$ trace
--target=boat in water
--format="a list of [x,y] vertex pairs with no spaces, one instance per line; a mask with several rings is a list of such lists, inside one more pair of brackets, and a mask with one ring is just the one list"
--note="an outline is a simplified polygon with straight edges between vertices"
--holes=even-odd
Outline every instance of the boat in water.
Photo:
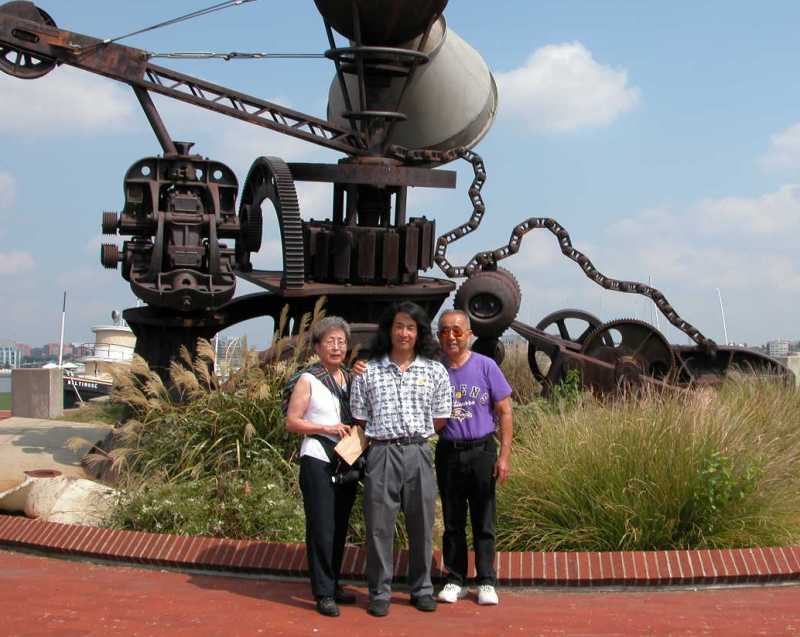
[[112,324],[91,327],[95,337],[94,343],[86,343],[80,346],[80,354],[76,361],[78,365],[76,369],[64,369],[63,381],[64,387],[64,408],[70,408],[94,398],[110,395],[113,385],[112,369],[129,367],[133,357],[136,340],[135,335],[122,318],[120,313],[115,310],[112,314]]

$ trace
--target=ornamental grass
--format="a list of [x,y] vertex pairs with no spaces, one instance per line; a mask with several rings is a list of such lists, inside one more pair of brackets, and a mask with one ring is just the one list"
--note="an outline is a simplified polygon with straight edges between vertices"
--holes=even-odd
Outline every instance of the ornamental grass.
[[[800,541],[800,392],[766,379],[733,376],[721,388],[664,393],[648,392],[604,402],[580,391],[580,378],[568,378],[544,401],[528,371],[525,347],[511,347],[503,366],[515,390],[512,472],[508,482],[497,490],[497,545],[499,550],[601,551],[784,545]],[[125,422],[115,428],[111,450],[93,449],[87,461],[107,465],[122,493],[111,523],[120,528],[183,534],[302,542],[305,524],[298,475],[299,436],[286,433],[280,398],[286,381],[302,362],[298,351],[282,363],[266,365],[251,351],[241,369],[223,384],[214,374],[214,351],[209,343],[201,342],[193,359],[185,349],[169,370],[170,388],[138,357],[128,373],[117,375],[110,415],[126,414]],[[360,495],[351,517],[350,543],[363,544],[365,533]],[[301,333],[324,315],[320,306],[301,322]],[[396,545],[406,545],[401,522],[396,526]],[[290,341],[282,336],[275,347],[291,347]],[[439,519],[435,539],[438,545],[441,530]]]
[[498,489],[497,547],[501,550],[574,551],[643,550],[784,545],[800,539],[800,393],[774,381],[750,377],[729,378],[721,388],[663,393],[650,392],[604,403],[586,394],[554,410],[551,403],[535,402],[515,411],[515,438],[512,473],[507,484]]
[[[210,342],[199,340],[194,359],[184,347],[169,369],[169,388],[142,358],[136,356],[130,370],[115,374],[114,403],[126,406],[130,418],[114,431],[114,444],[110,452],[95,448],[88,458],[88,463],[110,464],[122,494],[111,523],[116,527],[190,535],[205,535],[300,542],[304,535],[304,518],[295,459],[299,446],[298,437],[286,431],[281,407],[283,386],[300,364],[300,350],[281,363],[263,365],[256,351],[249,352],[243,366],[223,384],[214,373],[215,354]],[[297,340],[301,342],[311,322],[323,317],[320,303],[314,314],[304,317]],[[289,338],[276,339],[277,350],[291,345]],[[287,322],[285,312],[279,325],[279,334]]]

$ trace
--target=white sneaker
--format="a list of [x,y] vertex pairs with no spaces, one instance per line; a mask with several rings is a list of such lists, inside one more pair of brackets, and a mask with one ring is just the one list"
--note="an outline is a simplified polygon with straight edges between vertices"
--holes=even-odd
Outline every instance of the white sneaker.
[[478,604],[485,605],[497,605],[499,602],[498,596],[495,590],[495,587],[491,585],[481,585],[478,589]]
[[459,599],[465,597],[467,593],[467,589],[454,583],[447,583],[438,594],[437,599],[442,602],[451,603],[455,603]]

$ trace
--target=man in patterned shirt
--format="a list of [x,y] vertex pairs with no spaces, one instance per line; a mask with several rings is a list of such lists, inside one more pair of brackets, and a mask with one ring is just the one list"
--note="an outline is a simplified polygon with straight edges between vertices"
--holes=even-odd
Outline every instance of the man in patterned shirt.
[[367,535],[367,572],[370,600],[368,612],[375,616],[386,616],[389,611],[393,570],[394,525],[399,511],[404,511],[409,545],[409,562],[408,579],[411,591],[411,604],[421,611],[436,611],[431,579],[432,535],[437,488],[433,467],[433,455],[426,440],[445,425],[451,413],[452,403],[448,373],[438,359],[439,347],[431,332],[430,322],[423,309],[409,301],[394,306],[381,319],[366,370],[354,379],[351,391],[351,409],[355,421],[364,424],[365,432],[371,443],[367,454],[364,484],[364,507]]

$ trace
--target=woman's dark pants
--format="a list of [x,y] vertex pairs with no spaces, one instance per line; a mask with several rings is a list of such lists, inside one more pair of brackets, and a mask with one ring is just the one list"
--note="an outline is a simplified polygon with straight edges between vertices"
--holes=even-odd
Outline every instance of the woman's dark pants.
[[349,516],[356,496],[357,482],[341,485],[334,485],[331,479],[336,467],[335,463],[327,463],[308,456],[303,456],[300,461],[300,485],[302,493],[306,520],[306,543],[312,594],[318,599],[322,597],[334,597],[339,577],[348,527]]

